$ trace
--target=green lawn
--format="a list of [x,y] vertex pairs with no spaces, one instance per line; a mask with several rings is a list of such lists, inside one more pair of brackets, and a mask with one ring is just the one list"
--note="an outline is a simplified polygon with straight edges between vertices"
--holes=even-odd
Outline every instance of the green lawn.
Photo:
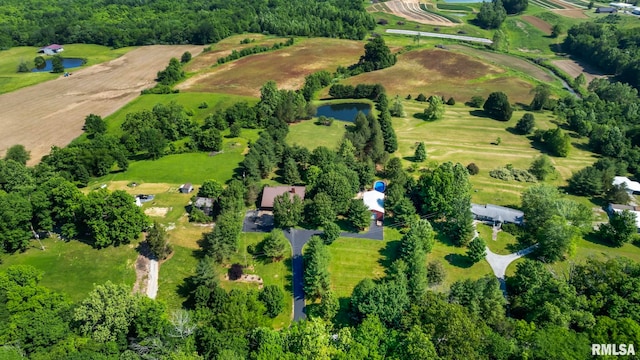
[[484,224],[477,224],[477,229],[480,236],[486,243],[489,248],[493,252],[497,254],[506,255],[513,253],[515,251],[513,247],[517,245],[516,237],[508,233],[503,231],[499,231],[497,235],[497,239],[495,240],[492,239],[492,230],[491,226]]
[[[17,73],[18,65],[23,61],[27,62],[30,68],[34,68],[34,57],[41,55],[37,53],[38,47],[15,47],[8,50],[0,51],[0,94],[14,91],[20,88],[25,87],[46,81],[59,77],[61,74],[41,73]],[[86,58],[87,62],[83,67],[90,66],[116,58],[133,49],[132,47],[122,48],[114,50],[104,46],[83,44],[69,44],[64,46],[64,52],[60,54],[64,57],[69,57]]]
[[[109,132],[118,135],[122,135],[121,125],[125,120],[128,113],[146,110],[151,110],[157,103],[167,104],[173,101],[184,106],[187,111],[192,111],[194,115],[193,119],[199,123],[203,123],[206,117],[217,110],[225,109],[237,102],[245,101],[252,105],[258,102],[259,99],[236,95],[213,93],[206,93],[191,92],[187,93],[167,94],[162,95],[154,94],[141,95],[105,119],[107,123]],[[198,106],[204,102],[209,106],[201,110]]]
[[65,242],[60,240],[50,239],[44,239],[43,243],[47,250],[41,252],[36,241],[31,243],[32,247],[24,253],[3,256],[0,271],[12,265],[30,265],[44,272],[41,284],[46,287],[56,291],[68,294],[73,301],[78,302],[85,298],[88,293],[92,290],[95,284],[102,284],[109,280],[115,283],[121,283],[132,287],[135,281],[134,263],[139,253],[135,250],[136,244],[125,245],[117,247],[111,247],[98,250],[78,241]]
[[320,146],[324,146],[330,149],[336,149],[339,145],[345,132],[345,126],[348,122],[335,120],[331,126],[316,125],[315,120],[306,120],[289,126],[289,132],[286,139],[287,143],[291,145],[297,145],[305,147],[310,150],[312,150]]
[[[544,152],[529,138],[509,131],[526,112],[519,110],[515,111],[511,120],[507,122],[499,121],[484,117],[478,110],[459,104],[469,99],[457,99],[458,103],[454,106],[446,106],[444,119],[429,122],[415,118],[415,114],[421,114],[426,105],[413,100],[403,100],[406,115],[404,118],[393,118],[393,125],[398,138],[399,148],[395,155],[403,159],[406,166],[410,166],[417,142],[425,141],[428,157],[419,167],[432,167],[444,161],[460,162],[465,166],[473,161],[480,167],[480,174],[470,177],[473,188],[472,200],[477,203],[490,203],[508,206],[516,206],[520,204],[520,195],[523,190],[533,184],[513,181],[503,181],[489,177],[489,170],[512,163],[515,168],[528,169],[533,159]],[[560,177],[550,183],[558,186],[566,184],[566,180],[576,171],[593,163],[596,159],[593,153],[581,149],[586,139],[573,139],[574,146],[567,158],[551,157]],[[548,112],[535,114],[537,128],[547,129],[557,126],[552,123],[554,116]],[[501,140],[500,146],[493,144],[499,136]]]
[[[288,327],[292,319],[293,303],[292,272],[291,255],[287,255],[282,261],[276,262],[260,257],[254,257],[247,253],[247,246],[257,244],[264,239],[265,234],[259,233],[241,233],[238,252],[231,258],[230,263],[239,263],[245,265],[245,274],[256,274],[261,277],[265,285],[278,285],[284,292],[284,309],[282,313],[273,320],[273,327],[277,329]],[[222,280],[221,284],[225,289],[242,288],[249,288],[258,289],[258,284],[254,283],[244,283],[226,280]],[[220,269],[222,275],[226,274],[226,268]],[[290,249],[288,254],[291,254]]]
[[231,179],[235,170],[244,158],[243,153],[247,147],[248,141],[257,139],[257,130],[242,129],[242,138],[224,139],[223,152],[213,156],[203,152],[168,155],[156,160],[145,160],[131,162],[127,171],[123,172],[110,174],[96,180],[95,183],[102,183],[112,181],[131,181],[153,183],[160,183],[181,184],[187,182],[199,184],[208,179],[215,179],[223,183]]
[[185,285],[185,279],[195,274],[196,266],[198,261],[194,254],[196,250],[174,245],[173,248],[174,252],[172,256],[161,264],[159,269],[158,288],[157,299],[165,302],[169,309],[178,309],[182,308],[182,303],[187,299],[188,291]]

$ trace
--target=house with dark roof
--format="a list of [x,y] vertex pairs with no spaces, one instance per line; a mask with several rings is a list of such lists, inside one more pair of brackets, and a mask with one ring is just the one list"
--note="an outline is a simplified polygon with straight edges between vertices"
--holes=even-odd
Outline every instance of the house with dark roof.
[[196,208],[204,212],[206,216],[211,216],[213,212],[214,202],[215,204],[215,199],[211,198],[200,197],[196,197],[195,200],[192,205]]
[[304,200],[306,188],[303,186],[280,186],[272,187],[268,186],[263,189],[263,191],[260,208],[264,210],[272,210],[274,203],[274,199],[278,196],[288,193],[292,200],[296,195],[302,200]]
[[476,220],[493,222],[496,225],[500,225],[506,223],[512,223],[518,225],[522,225],[524,221],[524,214],[522,211],[506,207],[491,204],[481,205],[471,203],[471,212]]
[[64,49],[62,45],[56,44],[52,44],[45,47],[40,48],[37,53],[43,53],[46,55],[54,55],[64,51]]
[[617,9],[612,7],[599,7],[594,11],[597,13],[617,13]]

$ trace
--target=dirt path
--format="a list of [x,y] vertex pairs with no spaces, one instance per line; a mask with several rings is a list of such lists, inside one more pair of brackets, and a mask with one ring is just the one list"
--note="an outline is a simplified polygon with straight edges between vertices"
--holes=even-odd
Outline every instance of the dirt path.
[[159,266],[159,261],[151,259],[153,260],[149,260],[149,269],[147,285],[146,293],[149,298],[154,299],[156,298],[158,290]]
[[187,50],[195,56],[202,51],[202,46],[178,46],[158,45],[138,48],[114,60],[79,70],[68,77],[61,76],[54,80],[0,95],[0,127],[2,131],[0,138],[0,157],[4,155],[7,148],[16,144],[23,144],[31,153],[30,165],[37,163],[43,156],[49,153],[51,146],[65,146],[72,140],[81,135],[85,117],[91,113],[104,117],[114,112],[138,96],[140,91],[153,85],[157,72],[165,67],[171,57],[178,57]]
[[134,284],[132,292],[134,293],[142,293],[146,294],[148,291],[148,284],[150,265],[150,259],[145,256],[140,254],[137,259],[135,264],[136,280]]

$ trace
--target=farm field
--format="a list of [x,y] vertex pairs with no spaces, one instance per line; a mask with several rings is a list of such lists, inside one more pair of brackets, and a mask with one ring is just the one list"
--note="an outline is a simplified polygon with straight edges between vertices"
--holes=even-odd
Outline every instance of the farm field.
[[574,78],[583,73],[588,84],[593,80],[597,78],[603,78],[607,77],[603,73],[592,67],[578,61],[571,59],[567,59],[563,60],[555,60],[551,61],[551,63]]
[[138,96],[141,90],[152,86],[157,72],[165,67],[171,57],[178,57],[187,50],[197,55],[203,48],[198,46],[177,46],[159,45],[138,48],[114,60],[79,70],[69,77],[59,77],[53,80],[5,94],[0,95],[0,107],[4,108],[1,123],[4,135],[0,138],[0,157],[11,145],[22,144],[31,152],[30,166],[37,163],[44,155],[48,154],[52,145],[65,146],[72,140],[81,135],[85,117],[91,113],[105,117],[114,112]]
[[41,240],[46,249],[42,251],[36,241],[32,241],[30,248],[24,253],[3,257],[0,266],[0,272],[5,270],[11,265],[30,265],[44,273],[40,284],[52,290],[66,294],[75,302],[81,301],[92,290],[95,284],[102,284],[109,280],[117,284],[124,284],[132,287],[136,277],[134,269],[135,261],[138,255],[136,249],[137,243],[97,250],[84,243],[74,240],[68,242],[50,238]]
[[[181,91],[212,92],[259,97],[261,87],[269,80],[274,80],[280,88],[293,90],[302,87],[306,75],[321,70],[335,71],[338,66],[346,66],[356,63],[364,51],[364,44],[358,41],[318,38],[311,39],[297,39],[295,45],[279,50],[257,54],[239,59],[196,74],[177,86]],[[212,64],[216,62],[212,59]]]
[[559,84],[558,80],[545,69],[518,57],[502,53],[486,51],[462,45],[452,45],[448,47],[454,50],[474,57],[480,60],[496,64],[502,67],[514,70],[531,77],[538,81],[548,84]]
[[550,35],[552,32],[552,26],[548,23],[541,19],[537,17],[529,15],[523,15],[521,18],[535,27],[541,31],[546,35]]
[[[34,68],[34,58],[42,55],[47,59],[51,57],[37,53],[39,47],[14,47],[7,50],[0,51],[0,94],[11,92],[21,88],[58,78],[61,74],[54,74],[47,72],[42,72],[18,73],[17,70],[19,64],[23,61],[27,63],[30,68]],[[87,63],[81,67],[69,71],[75,71],[119,57],[134,49],[133,47],[128,47],[116,49],[111,49],[105,46],[86,44],[69,44],[64,46],[64,50],[60,56],[71,58],[83,58],[87,59]]]
[[[510,164],[519,169],[528,169],[533,159],[542,153],[529,138],[508,131],[523,115],[525,111],[515,111],[511,121],[503,122],[484,117],[471,115],[475,109],[460,105],[447,106],[443,120],[428,122],[412,117],[417,113],[421,114],[426,105],[413,100],[409,101],[404,100],[404,108],[407,116],[403,118],[393,118],[393,125],[398,137],[399,149],[395,155],[404,159],[406,166],[410,165],[416,142],[425,141],[428,157],[425,165],[429,166],[446,161],[459,162],[464,165],[473,162],[479,166],[480,174],[470,177],[473,186],[472,201],[480,204],[489,203],[508,206],[520,205],[520,193],[531,184],[512,181],[508,182],[491,178],[488,174],[491,169]],[[577,138],[568,158],[550,157],[561,176],[553,184],[558,185],[566,185],[565,180],[574,172],[596,161],[594,154],[574,146],[585,141]],[[553,118],[549,113],[535,113],[537,128],[544,129],[555,127],[551,122]],[[497,146],[492,144],[500,136],[501,144]]]
[[392,0],[384,3],[384,7],[381,7],[382,12],[387,10],[395,15],[423,24],[443,26],[453,26],[458,24],[442,16],[425,11],[421,8],[422,4],[418,1],[412,0]]
[[[398,61],[393,67],[348,78],[343,83],[353,85],[361,83],[381,83],[386,89],[390,97],[397,95],[404,97],[409,93],[414,97],[421,93],[442,95],[447,98],[452,96],[460,100],[466,100],[475,95],[487,96],[491,91],[506,91],[513,101],[529,103],[531,99],[530,90],[534,87],[530,83],[516,76],[511,75],[502,68],[486,63],[467,55],[438,49],[422,49],[407,52],[398,56]],[[327,89],[320,94],[324,97],[327,93]]]
[[[235,50],[239,51],[246,48],[250,48],[256,46],[271,46],[276,43],[285,42],[289,39],[287,38],[268,36],[261,34],[242,34],[228,37],[212,45],[212,50],[205,52],[194,58],[185,66],[185,71],[189,73],[197,72],[201,70],[206,69],[212,66],[216,66],[218,59],[230,55],[234,49]],[[250,39],[252,42],[245,44],[240,43],[245,39]]]

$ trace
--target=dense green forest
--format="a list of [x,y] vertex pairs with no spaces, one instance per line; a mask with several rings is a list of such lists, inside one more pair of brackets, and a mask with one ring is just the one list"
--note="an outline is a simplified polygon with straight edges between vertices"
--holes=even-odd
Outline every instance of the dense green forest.
[[354,39],[363,39],[375,25],[374,18],[364,11],[364,4],[358,1],[336,0],[313,2],[298,0],[288,1],[278,0],[239,2],[218,0],[197,1],[145,0],[140,1],[120,0],[89,1],[85,0],[59,1],[27,1],[9,0],[3,2],[0,8],[0,48],[22,45],[42,46],[52,43],[88,43],[119,47],[134,45],[167,44],[206,44],[218,41],[233,34],[248,32],[258,33],[263,32],[279,35],[320,36]]
[[582,23],[574,26],[568,31],[568,35],[563,44],[563,49],[573,55],[601,69],[607,73],[617,75],[618,79],[640,89],[640,27],[622,28],[617,25],[620,19],[620,15],[611,15],[594,21]]

